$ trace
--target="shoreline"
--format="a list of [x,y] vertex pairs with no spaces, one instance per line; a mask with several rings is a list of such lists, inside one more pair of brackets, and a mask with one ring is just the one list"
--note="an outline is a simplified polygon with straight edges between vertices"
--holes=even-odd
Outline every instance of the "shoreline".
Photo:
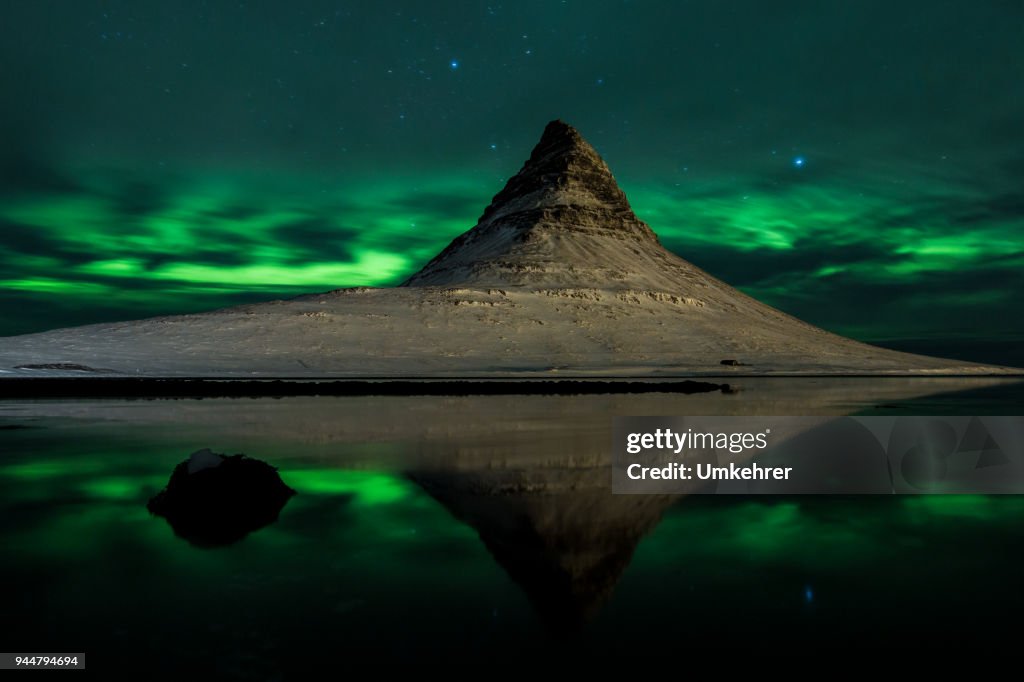
[[171,398],[341,396],[460,396],[483,395],[594,395],[662,393],[670,394],[737,393],[743,391],[742,381],[805,380],[809,382],[828,380],[914,381],[918,382],[958,380],[969,382],[981,379],[1010,384],[1022,381],[1022,375],[819,375],[747,375],[684,377],[470,377],[367,377],[351,378],[329,377],[156,377],[90,376],[82,377],[26,376],[0,377],[0,400],[47,398]]
[[395,379],[292,379],[270,378],[265,379],[169,378],[38,378],[0,378],[0,399],[51,398],[154,398],[337,396],[383,396],[552,395],[667,393],[694,394],[716,392],[730,393],[730,384],[688,380],[649,382],[630,380],[621,381],[552,379],[528,380],[431,379],[425,380]]

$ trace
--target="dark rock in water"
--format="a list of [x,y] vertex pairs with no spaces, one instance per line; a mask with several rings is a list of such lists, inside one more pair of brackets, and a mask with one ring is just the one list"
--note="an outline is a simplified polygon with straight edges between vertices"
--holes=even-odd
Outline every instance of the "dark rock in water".
[[239,454],[227,456],[204,449],[195,452],[186,460],[177,465],[165,489],[149,500],[147,507],[152,514],[164,517],[177,535],[199,547],[217,547],[237,542],[250,533],[274,522],[289,499],[295,492],[282,481],[275,468],[262,461]]
[[745,363],[735,359],[723,359],[719,364],[726,366],[745,366]]

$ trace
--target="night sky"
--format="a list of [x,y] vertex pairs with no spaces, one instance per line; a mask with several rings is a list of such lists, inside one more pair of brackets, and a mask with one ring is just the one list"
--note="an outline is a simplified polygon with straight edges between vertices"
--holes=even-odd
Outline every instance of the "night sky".
[[1024,365],[1024,137],[1024,4],[1015,1],[679,2],[199,2],[0,0],[0,334],[211,308],[346,286],[396,284],[474,223],[506,179],[520,168],[547,121],[558,117],[576,126],[606,159],[639,215],[679,255],[772,305],[836,332],[897,348]]

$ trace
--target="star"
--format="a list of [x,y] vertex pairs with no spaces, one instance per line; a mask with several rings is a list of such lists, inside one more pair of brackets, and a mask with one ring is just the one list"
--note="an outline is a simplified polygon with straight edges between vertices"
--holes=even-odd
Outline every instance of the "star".
[[449,65],[451,70],[453,70],[453,71],[458,69],[460,65],[459,61],[455,60],[451,60],[451,61]]
[[805,164],[805,158],[801,156],[798,156],[793,159],[793,165],[797,168],[802,168]]

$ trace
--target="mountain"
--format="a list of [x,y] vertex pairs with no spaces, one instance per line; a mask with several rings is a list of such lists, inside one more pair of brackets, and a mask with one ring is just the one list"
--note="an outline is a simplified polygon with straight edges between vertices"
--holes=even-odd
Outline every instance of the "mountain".
[[546,376],[573,374],[589,376],[657,376],[731,374],[1013,374],[1018,370],[888,351],[831,334],[754,300],[665,249],[651,229],[637,218],[604,161],[573,127],[556,120],[548,125],[525,165],[494,198],[477,223],[400,286],[393,288],[358,287],[205,313],[99,325],[0,339],[0,371],[9,376],[120,374],[144,376]]
[[608,599],[628,566],[641,539],[656,527],[666,510],[679,499],[674,495],[612,495],[607,467],[567,467],[555,469],[540,467],[530,471],[493,469],[470,473],[412,472],[408,477],[446,508],[456,518],[474,528],[494,559],[524,591],[545,623],[555,631],[571,633],[593,618]]
[[670,289],[693,267],[662,248],[652,230],[637,218],[604,161],[574,128],[560,121],[550,122],[527,163],[494,198],[474,228],[460,236],[402,286],[575,287]]

